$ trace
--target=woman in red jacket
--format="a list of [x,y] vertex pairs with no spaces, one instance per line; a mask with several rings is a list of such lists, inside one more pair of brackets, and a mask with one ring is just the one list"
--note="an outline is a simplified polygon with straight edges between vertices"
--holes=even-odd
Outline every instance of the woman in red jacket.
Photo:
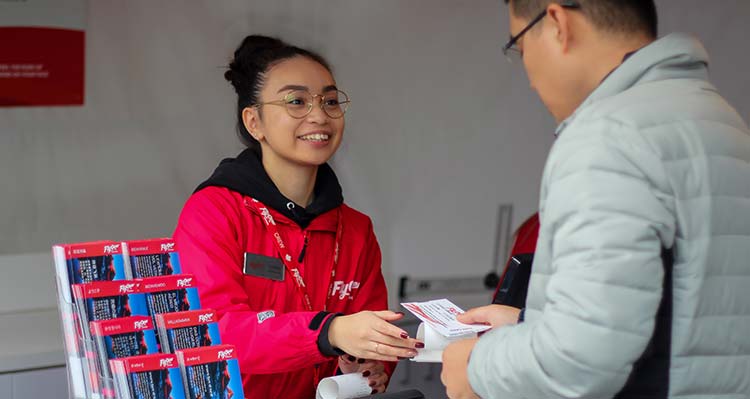
[[421,344],[390,323],[404,315],[388,311],[386,289],[380,266],[381,256],[370,218],[344,204],[338,179],[327,163],[341,144],[348,96],[338,89],[327,62],[317,54],[265,36],[247,36],[237,50],[225,76],[238,94],[238,133],[248,148],[236,158],[223,160],[208,180],[201,184],[183,207],[175,233],[184,271],[196,276],[202,305],[219,312],[222,341],[237,346],[245,393],[248,398],[312,398],[319,379],[335,374],[337,367],[344,373],[360,372],[369,379],[374,392],[383,392],[398,358],[414,357]]

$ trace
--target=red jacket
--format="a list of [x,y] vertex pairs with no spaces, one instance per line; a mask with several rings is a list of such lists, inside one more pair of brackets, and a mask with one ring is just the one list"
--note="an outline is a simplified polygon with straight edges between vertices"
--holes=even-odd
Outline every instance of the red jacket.
[[[339,210],[342,218],[343,229],[338,265],[332,287],[333,294],[325,307],[327,312],[354,313],[363,310],[383,310],[388,309],[386,287],[380,268],[381,256],[370,218],[343,204],[314,218],[304,229],[274,209],[270,209],[284,242],[295,257],[301,253],[307,235],[308,241],[300,271],[306,285],[314,310],[308,311],[289,272],[282,282],[243,273],[245,253],[278,258],[278,252],[261,216],[247,203],[251,198],[224,187],[211,186],[202,189],[191,196],[183,208],[174,236],[180,253],[183,272],[195,275],[202,306],[218,310],[222,342],[236,345],[246,398],[313,398],[315,390],[315,368],[319,370],[319,378],[334,375],[338,358],[323,355],[318,346],[318,337],[324,323],[332,315],[322,312],[327,297]],[[394,365],[387,365],[388,372],[392,372]]]

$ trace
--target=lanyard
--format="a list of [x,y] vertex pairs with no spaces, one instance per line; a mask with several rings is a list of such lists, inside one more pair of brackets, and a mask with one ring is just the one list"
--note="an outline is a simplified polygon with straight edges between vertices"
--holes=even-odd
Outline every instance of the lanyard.
[[[299,261],[289,253],[289,250],[279,232],[274,219],[265,205],[258,201],[251,198],[249,201],[245,199],[245,205],[253,208],[260,214],[265,224],[267,230],[274,238],[273,242],[279,253],[287,271],[294,277],[294,281],[301,296],[306,309],[310,312],[314,310],[305,282],[299,271]],[[343,229],[342,216],[340,208],[337,215],[337,223],[333,261],[331,267],[327,296],[322,309],[325,310],[333,292],[332,288],[338,263],[339,251]]]

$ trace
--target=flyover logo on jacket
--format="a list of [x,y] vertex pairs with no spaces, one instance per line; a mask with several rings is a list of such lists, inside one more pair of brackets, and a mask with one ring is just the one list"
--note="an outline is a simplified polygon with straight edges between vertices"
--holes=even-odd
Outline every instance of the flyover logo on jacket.
[[338,296],[338,299],[343,300],[347,298],[352,301],[354,297],[354,291],[360,287],[360,282],[356,281],[350,281],[347,283],[339,280],[334,282],[332,288],[331,296],[334,297]]

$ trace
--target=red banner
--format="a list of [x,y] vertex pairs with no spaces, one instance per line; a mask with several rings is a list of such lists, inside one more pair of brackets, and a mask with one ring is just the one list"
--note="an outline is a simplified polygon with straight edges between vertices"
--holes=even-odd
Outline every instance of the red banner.
[[61,105],[82,105],[84,101],[85,45],[85,34],[83,30],[33,27],[0,27],[0,106],[38,106]]

